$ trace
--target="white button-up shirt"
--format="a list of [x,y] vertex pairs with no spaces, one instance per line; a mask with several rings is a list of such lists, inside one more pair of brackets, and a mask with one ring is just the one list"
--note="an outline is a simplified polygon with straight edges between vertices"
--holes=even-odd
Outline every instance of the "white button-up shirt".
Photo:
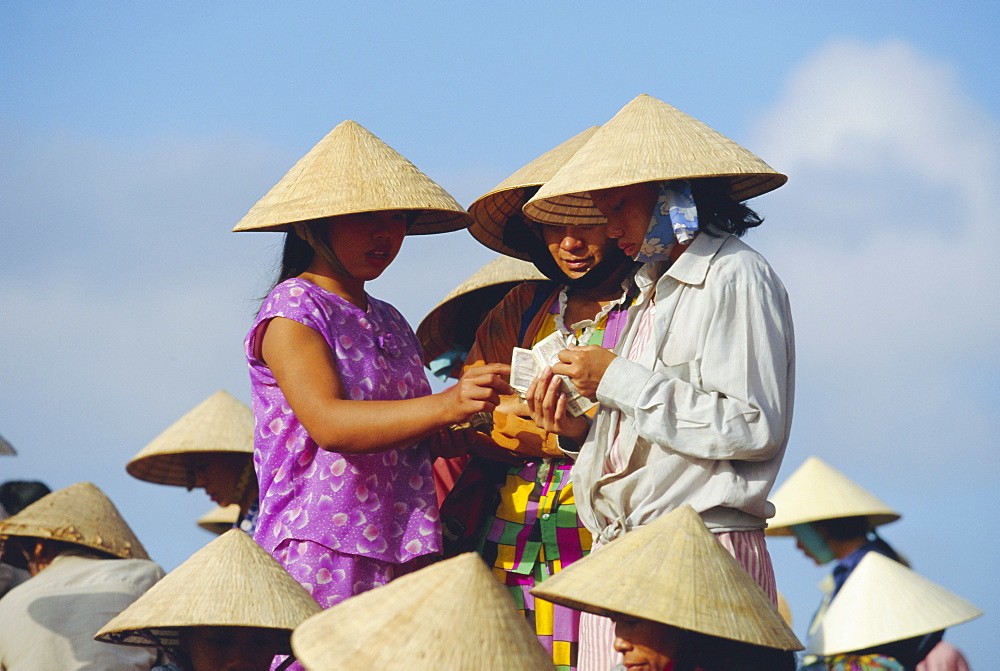
[[[790,432],[794,385],[794,339],[789,302],[783,285],[763,257],[733,235],[714,237],[701,233],[665,273],[662,264],[647,264],[635,277],[641,295],[631,310],[616,352],[629,352],[642,311],[655,307],[652,336],[635,361],[619,355],[607,369],[597,391],[600,407],[571,474],[581,520],[596,538],[605,543],[684,504],[691,504],[714,532],[761,528],[775,511],[767,499],[780,465]],[[617,431],[620,468],[607,472],[606,460]]]

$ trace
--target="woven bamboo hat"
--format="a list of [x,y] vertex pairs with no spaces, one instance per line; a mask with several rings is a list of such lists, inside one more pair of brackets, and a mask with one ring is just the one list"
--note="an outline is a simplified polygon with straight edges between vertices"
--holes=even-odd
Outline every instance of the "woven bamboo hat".
[[147,445],[126,466],[127,473],[141,480],[161,484],[187,487],[191,485],[189,467],[192,456],[201,453],[246,453],[250,459],[253,453],[254,418],[250,408],[221,389],[184,415]]
[[506,592],[477,555],[468,553],[441,562],[344,601],[302,623],[292,634],[292,646],[299,661],[310,670],[337,669],[344,671],[378,668],[404,668],[414,671],[447,669],[458,671],[506,671],[510,669],[554,669],[551,659]]
[[521,214],[522,207],[528,199],[529,191],[546,183],[599,129],[594,125],[538,157],[512,174],[493,189],[473,202],[469,209],[474,221],[469,228],[470,233],[485,246],[502,254],[529,261],[529,256],[525,251],[515,249],[504,242],[504,230],[510,217]]
[[129,645],[171,647],[177,645],[179,628],[198,626],[234,626],[286,630],[290,631],[306,618],[321,611],[320,607],[304,588],[287,573],[285,569],[243,531],[233,529],[215,539],[190,557],[104,626],[94,637],[98,640]]
[[787,177],[771,168],[757,156],[696,119],[653,97],[643,94],[632,100],[609,121],[555,173],[524,207],[524,213],[533,220],[548,224],[576,225],[604,223],[605,219],[596,208],[588,195],[590,191],[645,182],[722,176],[729,178],[731,198],[742,201],[778,188],[787,181]]
[[607,616],[624,615],[653,621],[713,636],[781,650],[800,650],[802,646],[765,593],[708,530],[694,509],[686,505],[626,534],[603,548],[578,561],[531,590],[535,596],[568,607]]
[[807,643],[806,654],[831,655],[857,651],[942,630],[980,616],[984,612],[971,603],[921,576],[907,567],[876,552],[869,552],[862,559],[833,600],[821,622]]
[[197,519],[198,526],[217,535],[221,535],[232,529],[239,518],[240,508],[239,504],[233,504],[226,506],[217,506]]
[[503,297],[518,284],[524,281],[547,279],[531,263],[507,256],[499,256],[478,270],[454,289],[425,316],[416,330],[416,334],[422,346],[425,366],[458,344],[468,350],[474,341],[479,322],[473,318],[476,314],[481,317],[498,304]]
[[92,483],[82,482],[48,494],[16,514],[0,522],[0,537],[29,537],[66,542],[102,552],[115,557],[127,559],[149,559],[148,554],[110,499]]
[[0,436],[0,455],[13,455],[17,454],[15,449],[13,447],[7,440]]
[[233,231],[289,231],[290,224],[346,214],[392,210],[416,210],[421,212],[408,232],[412,234],[440,233],[466,228],[471,222],[471,217],[446,191],[401,155],[356,122],[348,120],[338,125],[292,167],[286,175],[262,198],[258,201],[235,227]]
[[875,496],[852,481],[845,475],[814,456],[808,458],[770,498],[776,509],[776,515],[768,521],[767,535],[790,536],[792,525],[844,517],[867,516],[872,528],[900,519],[900,515]]

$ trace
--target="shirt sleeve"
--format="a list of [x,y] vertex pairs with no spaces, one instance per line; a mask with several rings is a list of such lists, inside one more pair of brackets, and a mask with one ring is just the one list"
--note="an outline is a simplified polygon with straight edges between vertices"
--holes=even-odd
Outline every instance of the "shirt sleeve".
[[763,278],[735,279],[723,283],[708,296],[712,303],[699,324],[686,324],[682,327],[700,329],[701,344],[696,360],[669,366],[659,359],[653,371],[620,355],[608,367],[598,387],[597,396],[600,403],[619,409],[641,437],[664,448],[697,458],[717,460],[768,460],[778,453],[787,440],[787,428],[790,420],[793,361],[793,335],[787,297],[782,287]]

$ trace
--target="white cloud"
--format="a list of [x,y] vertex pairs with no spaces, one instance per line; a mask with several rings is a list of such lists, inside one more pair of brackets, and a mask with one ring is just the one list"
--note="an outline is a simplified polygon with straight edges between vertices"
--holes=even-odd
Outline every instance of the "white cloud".
[[950,69],[895,41],[874,46],[841,40],[830,44],[796,70],[780,102],[762,119],[753,146],[774,165],[790,174],[789,184],[764,201],[772,220],[765,235],[774,249],[770,254],[791,289],[805,351],[825,355],[831,365],[868,369],[951,355],[956,349],[997,352],[1000,312],[989,308],[1000,289],[1000,266],[993,255],[1000,233],[994,219],[1000,208],[1000,143],[997,124],[965,94]]

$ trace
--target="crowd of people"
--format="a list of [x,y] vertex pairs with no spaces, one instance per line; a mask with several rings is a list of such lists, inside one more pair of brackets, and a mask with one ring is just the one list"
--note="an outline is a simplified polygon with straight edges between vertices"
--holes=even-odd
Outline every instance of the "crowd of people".
[[[788,296],[775,271],[740,237],[763,220],[745,201],[782,186],[788,178],[733,141],[660,100],[641,94],[601,126],[587,129],[536,158],[466,209],[390,146],[351,120],[336,126],[249,211],[233,230],[284,233],[280,271],[245,339],[252,409],[222,391],[203,401],[149,444],[126,466],[131,475],[150,482],[205,490],[218,505],[228,530],[164,578],[109,500],[89,482],[47,493],[0,523],[4,562],[27,571],[0,601],[0,637],[0,669],[112,668],[131,669],[517,669],[686,671],[816,669],[963,669],[961,654],[942,640],[943,630],[979,615],[978,609],[909,570],[873,529],[899,516],[848,480],[799,475],[813,459],[772,495],[789,438],[794,392],[794,337]],[[502,256],[440,304],[414,332],[397,310],[365,290],[397,257],[405,236],[462,230]],[[817,563],[837,561],[830,588],[802,646],[782,616],[765,534],[791,534]],[[847,627],[872,611],[872,584],[879,585],[879,626]],[[454,384],[433,394],[423,366]],[[924,602],[918,617],[900,607],[917,596]]]

